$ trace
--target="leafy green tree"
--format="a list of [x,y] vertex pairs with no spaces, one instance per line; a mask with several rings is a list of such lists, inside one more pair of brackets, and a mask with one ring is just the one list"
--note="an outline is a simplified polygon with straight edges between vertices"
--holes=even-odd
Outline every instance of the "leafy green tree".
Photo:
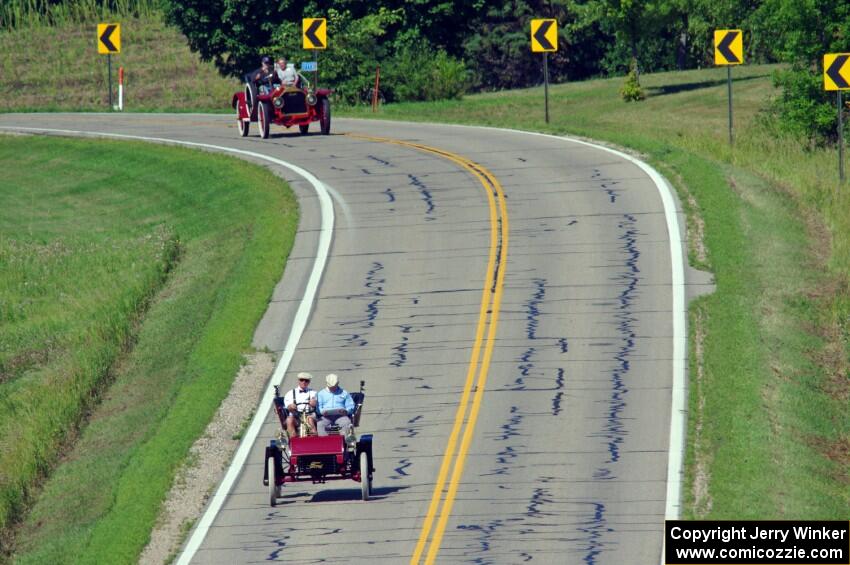
[[[297,2],[288,0],[272,3],[261,0],[171,0],[168,13],[170,21],[178,25],[188,38],[191,47],[207,60],[213,60],[222,73],[239,77],[258,66],[259,55],[284,55],[295,62],[313,59],[314,54],[302,51],[301,26],[303,17],[325,17],[328,21],[328,48],[318,53],[320,84],[335,87],[338,98],[353,103],[373,84],[376,68],[381,63],[400,69],[400,59],[414,53],[425,63],[412,74],[391,74],[393,91],[420,99],[424,95],[411,85],[440,85],[433,91],[456,96],[468,85],[466,66],[438,43],[442,41],[460,51],[460,42],[451,39],[467,23],[452,25],[454,14],[476,10],[477,2],[460,2],[379,0],[369,3],[350,0]],[[448,82],[454,86],[444,88]]]
[[784,90],[773,106],[783,130],[807,137],[814,144],[836,141],[837,137],[835,125],[837,115],[833,94],[823,90],[823,54],[834,52],[846,52],[850,44],[850,3],[825,0],[766,0],[755,16],[762,24],[781,59],[791,64],[790,69],[776,72],[773,81]]
[[603,17],[607,20],[607,24],[612,27],[618,40],[628,46],[632,60],[640,62],[639,49],[643,40],[659,36],[665,28],[669,26],[671,19],[676,16],[676,2],[669,0],[599,0],[603,10]]
[[714,45],[713,32],[718,29],[741,29],[744,36],[745,61],[771,62],[775,60],[773,53],[773,43],[768,37],[762,21],[756,16],[764,0],[740,0],[733,2],[719,2],[715,0],[677,0],[677,11],[684,25],[680,26],[685,32],[687,46],[685,51],[686,65],[697,66],[712,66],[714,59]]

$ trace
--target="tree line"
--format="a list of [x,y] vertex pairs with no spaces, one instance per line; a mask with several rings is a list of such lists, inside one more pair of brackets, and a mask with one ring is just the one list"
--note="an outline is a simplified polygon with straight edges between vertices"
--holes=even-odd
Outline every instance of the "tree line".
[[301,18],[323,17],[328,19],[328,48],[319,54],[320,78],[349,103],[356,103],[374,82],[376,67],[381,66],[382,91],[388,101],[457,98],[468,92],[533,86],[541,82],[540,57],[532,54],[529,47],[530,19],[544,17],[558,20],[559,50],[548,58],[551,81],[559,82],[622,74],[632,66],[639,73],[713,66],[713,30],[718,29],[743,29],[746,63],[788,63],[773,79],[783,90],[774,107],[786,129],[822,142],[834,136],[835,111],[821,85],[823,53],[850,51],[850,2],[831,0],[505,0],[501,1],[469,0],[287,0],[162,0],[169,20],[180,28],[204,59],[213,60],[223,74],[237,76],[256,67],[260,54],[284,55],[294,62],[312,60],[313,55],[301,49]]

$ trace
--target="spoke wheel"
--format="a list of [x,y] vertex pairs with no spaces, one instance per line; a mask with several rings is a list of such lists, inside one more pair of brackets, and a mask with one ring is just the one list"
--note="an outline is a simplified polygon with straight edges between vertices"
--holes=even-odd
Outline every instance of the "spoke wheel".
[[269,457],[267,460],[268,484],[269,490],[269,502],[271,507],[275,507],[277,503],[277,499],[279,492],[279,488],[276,481],[275,462],[274,457]]
[[240,110],[238,102],[236,108],[237,122],[237,126],[241,137],[245,137],[248,135],[250,127],[250,122],[243,120],[240,116]]
[[271,118],[271,105],[267,102],[260,102],[258,111],[260,124],[261,136],[264,139],[268,139],[269,135]]
[[361,492],[363,501],[368,501],[371,493],[371,477],[368,462],[368,456],[365,451],[360,454],[359,458],[361,481]]
[[330,133],[331,125],[331,114],[330,101],[326,97],[321,100],[321,118],[320,120],[321,132],[323,135],[327,135]]

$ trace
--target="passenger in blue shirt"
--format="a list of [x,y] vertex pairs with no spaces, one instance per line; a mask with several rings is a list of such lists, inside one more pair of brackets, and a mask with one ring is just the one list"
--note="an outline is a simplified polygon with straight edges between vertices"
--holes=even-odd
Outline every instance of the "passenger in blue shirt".
[[350,417],[354,413],[355,405],[350,394],[338,385],[338,377],[334,374],[328,374],[326,378],[327,388],[318,392],[318,413],[321,417],[318,423],[318,435],[323,436],[328,435],[327,426],[334,424],[340,426],[341,435],[347,435],[352,425]]

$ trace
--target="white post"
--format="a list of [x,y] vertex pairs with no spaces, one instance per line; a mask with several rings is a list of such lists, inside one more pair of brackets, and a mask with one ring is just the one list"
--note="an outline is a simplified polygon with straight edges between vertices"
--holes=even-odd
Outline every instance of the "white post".
[[123,111],[123,85],[124,71],[123,67],[119,67],[119,72],[118,97],[118,107],[119,111]]

